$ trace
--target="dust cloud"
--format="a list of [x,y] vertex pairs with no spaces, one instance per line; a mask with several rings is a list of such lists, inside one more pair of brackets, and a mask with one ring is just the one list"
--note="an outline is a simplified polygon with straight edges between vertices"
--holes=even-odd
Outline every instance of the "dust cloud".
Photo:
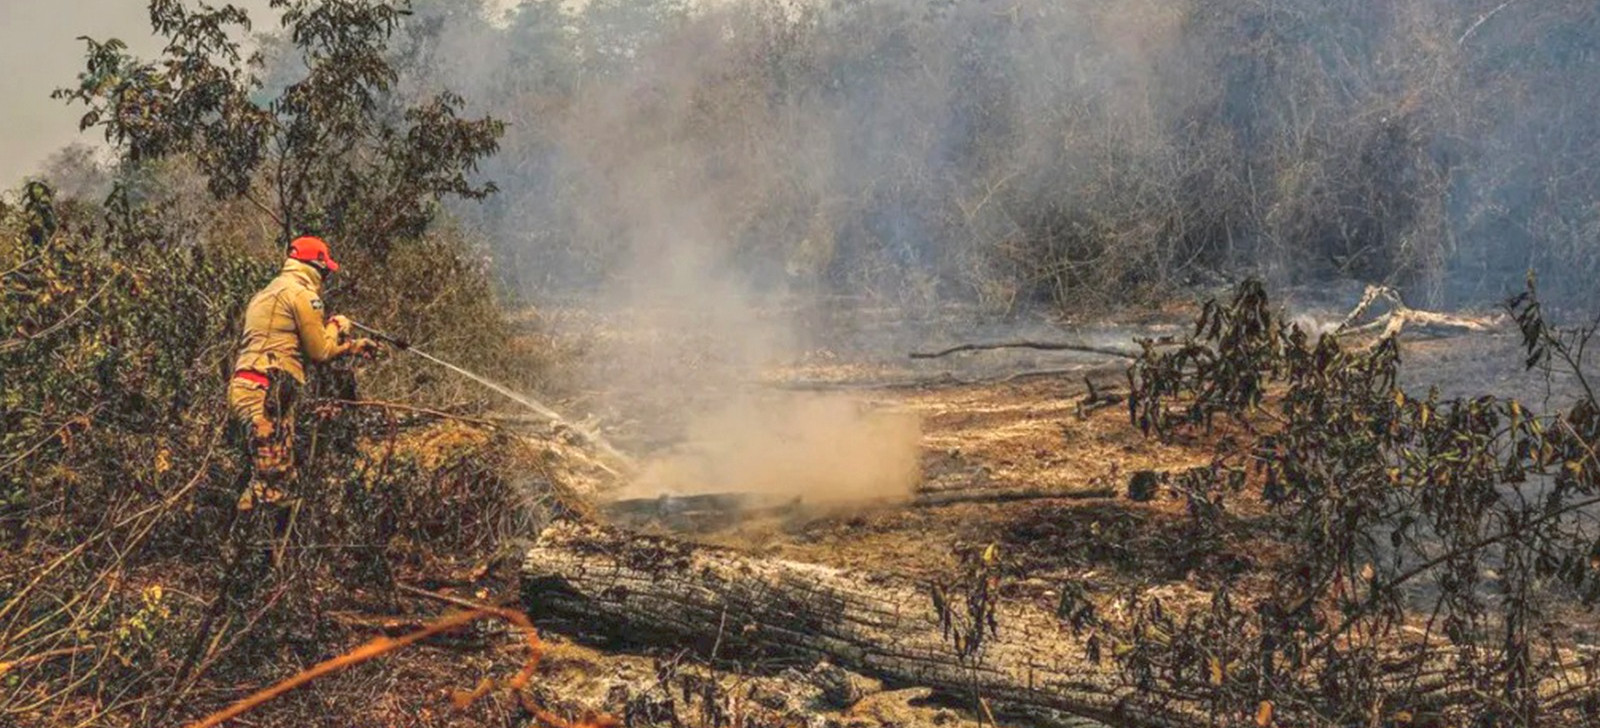
[[681,447],[649,462],[628,492],[629,496],[674,495],[733,492],[799,499],[810,506],[844,506],[908,500],[920,478],[920,421],[914,414],[876,410],[848,397],[815,395],[786,397],[776,401],[745,400],[695,417],[688,429],[688,441]]

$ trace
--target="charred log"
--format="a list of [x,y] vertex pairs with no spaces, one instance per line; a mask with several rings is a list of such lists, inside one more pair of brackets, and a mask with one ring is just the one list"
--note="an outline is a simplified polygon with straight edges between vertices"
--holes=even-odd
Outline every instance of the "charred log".
[[927,592],[903,580],[788,561],[753,558],[726,550],[640,536],[596,526],[560,523],[547,530],[527,555],[524,567],[526,603],[533,614],[634,641],[663,641],[692,647],[704,655],[778,657],[825,661],[900,685],[927,686],[954,696],[980,696],[1001,711],[1082,726],[1083,719],[1150,728],[1185,728],[1210,722],[1190,705],[1165,702],[1127,684],[1110,668],[1089,659],[1083,646],[1050,614],[1022,605],[1000,604],[999,628],[975,656],[963,657],[949,643]]

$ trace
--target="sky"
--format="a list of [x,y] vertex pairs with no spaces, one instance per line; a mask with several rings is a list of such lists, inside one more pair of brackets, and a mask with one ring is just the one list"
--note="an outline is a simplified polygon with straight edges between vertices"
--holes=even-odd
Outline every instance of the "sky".
[[[0,190],[17,185],[23,177],[37,172],[51,154],[76,140],[99,144],[102,140],[94,131],[81,135],[76,128],[84,108],[49,98],[54,89],[75,84],[77,75],[83,68],[86,45],[77,38],[87,36],[102,40],[114,37],[127,42],[135,56],[150,57],[160,49],[149,28],[146,0],[0,0]],[[257,31],[275,29],[275,24],[264,23],[269,0],[212,0],[213,6],[229,2],[250,11]],[[487,5],[491,12],[502,12],[516,5],[515,0],[492,0]]]
[[[84,62],[85,44],[76,38],[87,35],[101,40],[115,36],[127,42],[137,55],[148,56],[160,49],[149,30],[145,0],[0,0],[0,189],[15,186],[26,175],[33,174],[52,153],[75,140],[99,141],[94,131],[80,136],[76,126],[84,108],[49,98],[53,89],[74,84]],[[234,4],[250,9],[256,18],[267,0],[233,0]]]

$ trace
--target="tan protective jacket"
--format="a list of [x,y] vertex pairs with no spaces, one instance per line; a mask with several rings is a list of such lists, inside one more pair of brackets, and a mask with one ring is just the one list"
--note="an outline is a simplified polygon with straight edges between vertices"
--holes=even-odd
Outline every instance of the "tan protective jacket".
[[268,374],[274,369],[284,371],[301,383],[305,382],[305,360],[322,363],[341,356],[350,349],[349,343],[340,343],[338,326],[326,322],[323,303],[320,298],[321,275],[315,268],[298,260],[287,259],[278,277],[252,299],[245,312],[243,335],[235,369]]

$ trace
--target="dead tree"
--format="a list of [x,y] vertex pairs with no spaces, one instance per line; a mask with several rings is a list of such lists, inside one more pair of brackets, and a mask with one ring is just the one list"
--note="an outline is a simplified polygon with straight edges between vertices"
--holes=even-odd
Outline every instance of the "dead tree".
[[[1357,335],[1380,332],[1383,337],[1398,335],[1407,324],[1417,327],[1456,331],[1480,332],[1492,330],[1504,323],[1504,316],[1494,316],[1481,318],[1457,316],[1410,308],[1403,301],[1396,290],[1390,287],[1369,285],[1357,305],[1341,322],[1334,332],[1338,336]],[[1369,311],[1379,301],[1387,302],[1390,307],[1389,311],[1364,324],[1356,325],[1357,321]]]
[[597,526],[560,523],[548,528],[528,554],[524,566],[525,599],[531,612],[632,641],[654,641],[696,647],[703,655],[751,655],[823,660],[898,684],[930,687],[954,696],[980,697],[1001,711],[1067,725],[1086,725],[1083,719],[1144,728],[1188,728],[1212,723],[1192,705],[1161,700],[1125,683],[1111,667],[1090,661],[1080,643],[1050,614],[1026,605],[998,604],[998,631],[965,658],[953,646],[926,590],[899,579],[783,560],[753,558],[727,550],[637,535]]

